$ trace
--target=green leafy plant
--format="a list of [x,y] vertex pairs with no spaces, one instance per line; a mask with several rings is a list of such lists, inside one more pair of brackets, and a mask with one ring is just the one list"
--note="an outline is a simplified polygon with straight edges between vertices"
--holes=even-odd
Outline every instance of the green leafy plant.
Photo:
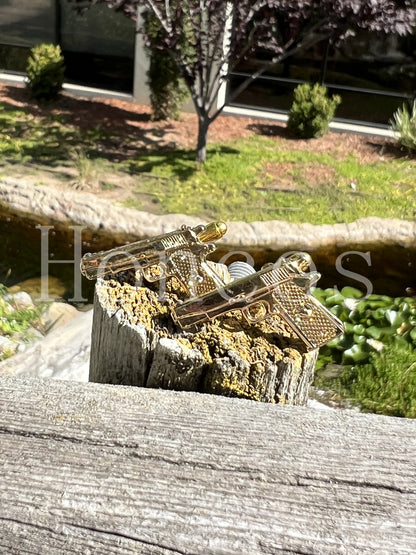
[[416,348],[416,300],[412,297],[402,297],[394,298],[384,295],[373,294],[363,299],[362,292],[352,287],[345,287],[340,291],[332,289],[321,290],[316,288],[314,295],[345,323],[345,333],[321,349],[320,360],[320,367],[328,362],[334,362],[342,364],[350,364],[363,363],[369,360],[372,353],[381,352],[385,345],[392,343],[399,346]]
[[345,287],[340,291],[333,289],[315,289],[314,295],[345,323],[345,333],[321,349],[317,366],[318,371],[314,384],[338,393],[341,397],[359,405],[362,411],[412,418],[416,418],[416,299],[412,297],[401,297],[393,298],[386,295],[370,295],[365,299],[360,291],[352,287]]
[[0,335],[11,337],[15,334],[19,334],[38,323],[39,323],[44,307],[40,307],[28,306],[21,308],[14,303],[12,294],[9,299],[7,296],[7,289],[3,286],[1,286],[0,293]]
[[410,345],[403,345],[392,343],[387,345],[380,353],[371,353],[368,363],[361,365],[355,365],[344,370],[339,379],[340,390],[343,396],[360,405],[361,410],[365,412],[372,412],[403,417],[416,418],[416,350]]
[[394,298],[383,295],[370,295],[365,299],[360,291],[352,287],[345,287],[340,291],[329,289],[315,289],[314,295],[345,323],[345,333],[321,349],[317,366],[315,385],[335,391],[341,396],[360,406],[361,410],[391,415],[416,418],[416,299],[412,297],[402,297]]
[[313,138],[323,136],[329,130],[329,124],[333,119],[336,109],[341,102],[341,97],[335,94],[331,99],[327,94],[327,88],[317,83],[312,86],[307,83],[297,86],[294,92],[294,99],[289,112],[289,117],[287,125],[289,129],[295,133],[299,138]]
[[405,104],[394,113],[393,117],[390,121],[391,128],[395,135],[399,145],[411,151],[416,152],[416,99],[413,103],[412,110]]
[[[150,100],[152,108],[152,119],[158,121],[172,119],[177,120],[180,116],[181,107],[189,96],[189,92],[187,87],[180,75],[179,69],[169,52],[153,48],[147,48],[150,59],[149,68],[147,72],[148,83],[150,90]],[[157,19],[153,14],[148,13],[146,17],[146,30],[155,42],[161,34],[161,29],[160,24]]]
[[[6,337],[11,341],[10,345],[18,341],[30,341],[34,334],[34,330],[44,332],[43,327],[42,316],[47,306],[45,304],[37,306],[20,306],[15,301],[13,295],[8,293],[8,289],[4,285],[0,284],[0,336]],[[0,349],[0,361],[12,355],[16,351],[7,346]]]
[[26,70],[28,80],[27,85],[30,92],[31,96],[41,103],[47,103],[56,99],[63,86],[65,69],[64,64],[64,59],[59,45],[47,44],[42,44],[32,47]]

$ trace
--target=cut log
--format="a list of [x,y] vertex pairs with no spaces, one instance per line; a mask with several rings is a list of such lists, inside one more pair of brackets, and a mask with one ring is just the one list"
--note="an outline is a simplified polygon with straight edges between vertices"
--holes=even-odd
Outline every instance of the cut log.
[[274,555],[279,553],[342,554],[416,554],[416,421],[350,412],[268,404],[194,393],[0,376],[0,553],[60,555],[66,553],[237,555]]
[[247,398],[265,402],[303,405],[307,403],[309,386],[313,379],[317,350],[306,353],[301,346],[280,323],[271,328],[268,322],[249,326],[239,314],[208,323],[193,334],[177,328],[169,314],[169,289],[166,293],[167,303],[159,303],[157,292],[145,287],[136,288],[126,283],[98,280],[95,293],[90,366],[90,381],[95,382],[194,391]]

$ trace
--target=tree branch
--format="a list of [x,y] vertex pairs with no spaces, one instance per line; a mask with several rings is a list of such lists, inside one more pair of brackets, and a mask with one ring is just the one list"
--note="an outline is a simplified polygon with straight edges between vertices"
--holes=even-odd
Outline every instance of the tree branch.
[[[310,47],[310,46],[330,37],[330,33],[328,33],[327,36],[321,36],[318,38],[314,38],[308,42],[304,42],[298,43],[294,48],[282,52],[278,55],[274,57],[269,61],[264,64],[258,70],[252,74],[238,87],[233,92],[229,97],[229,101],[231,102],[241,94],[252,82],[263,74],[268,69],[278,63],[300,51]],[[221,108],[222,110],[225,105]]]
[[172,32],[172,28],[171,23],[169,26],[169,22],[165,21],[165,20],[162,15],[157,6],[153,0],[145,0],[145,4],[147,3],[149,8],[151,9],[162,27],[169,36]]

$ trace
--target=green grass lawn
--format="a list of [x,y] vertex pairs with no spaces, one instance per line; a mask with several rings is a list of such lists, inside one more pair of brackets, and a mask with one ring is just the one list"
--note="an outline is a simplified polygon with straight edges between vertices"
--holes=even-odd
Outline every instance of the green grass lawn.
[[[25,168],[28,173],[56,167],[70,169],[78,175],[78,182],[85,183],[100,174],[102,192],[118,188],[114,173],[135,179],[127,197],[119,200],[126,205],[159,213],[184,213],[206,218],[247,221],[281,219],[293,222],[327,223],[350,222],[362,217],[377,216],[416,220],[416,160],[405,157],[384,159],[371,163],[362,162],[352,151],[342,159],[338,156],[306,150],[279,148],[279,143],[273,138],[256,135],[247,138],[209,145],[207,163],[199,169],[194,162],[194,150],[160,150],[156,152],[135,151],[130,138],[126,138],[125,144],[133,154],[128,156],[114,155],[114,143],[123,146],[122,137],[112,137],[98,127],[87,132],[66,123],[65,116],[36,116],[4,105],[0,110],[0,172],[10,174],[12,169]],[[60,179],[71,181],[63,170]],[[113,174],[113,181],[105,178],[106,174]]]
[[[202,169],[196,170],[192,151],[187,151],[141,155],[128,164],[130,171],[139,174],[145,172],[155,176],[154,180],[147,179],[146,186],[152,188],[165,212],[174,212],[194,214],[211,218],[220,216],[226,220],[243,220],[247,221],[281,219],[293,222],[327,223],[348,222],[367,216],[379,216],[414,220],[416,216],[416,161],[405,159],[381,161],[373,164],[362,163],[352,154],[342,160],[335,159],[329,155],[304,151],[278,150],[275,140],[265,137],[251,137],[247,139],[210,146],[206,164]],[[143,186],[141,182],[135,192],[143,193]],[[311,181],[315,175],[318,181]]]

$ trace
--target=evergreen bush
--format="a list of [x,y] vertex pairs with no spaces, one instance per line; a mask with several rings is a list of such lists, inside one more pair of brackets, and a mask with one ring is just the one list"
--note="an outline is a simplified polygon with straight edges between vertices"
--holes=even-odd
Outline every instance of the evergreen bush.
[[[397,416],[416,418],[416,302],[414,297],[392,297],[374,294],[364,297],[361,291],[347,285],[340,291],[333,289],[314,289],[314,295],[345,323],[345,333],[320,349],[315,385],[319,387],[328,387],[360,406],[361,410]],[[339,377],[331,377],[326,372],[326,367],[330,370],[341,370]]]
[[405,104],[394,113],[393,117],[390,121],[391,128],[394,132],[399,145],[411,151],[416,152],[416,100],[414,100],[412,110]]
[[56,99],[63,87],[65,69],[63,56],[59,45],[49,44],[41,44],[32,48],[30,54],[26,70],[28,80],[27,85],[30,92],[31,96],[41,103],[46,103],[51,102]]
[[313,138],[322,136],[328,131],[329,125],[333,118],[337,107],[341,102],[341,96],[335,95],[331,98],[327,96],[327,88],[317,83],[312,86],[306,83],[297,87],[294,91],[294,99],[289,112],[289,117],[287,125],[289,129],[295,133],[299,138]]
[[380,353],[372,353],[368,364],[353,366],[344,370],[339,379],[340,388],[343,395],[359,405],[363,412],[373,412],[393,416],[412,418],[416,418],[416,352],[410,345],[405,346],[389,342]]
[[[150,91],[150,99],[152,110],[152,119],[158,121],[172,119],[176,120],[179,119],[181,107],[189,95],[186,85],[180,75],[179,69],[169,53],[147,47],[150,58],[150,64],[147,72],[148,84]],[[156,39],[160,31],[160,24],[153,15],[147,13],[145,23],[147,29]]]

